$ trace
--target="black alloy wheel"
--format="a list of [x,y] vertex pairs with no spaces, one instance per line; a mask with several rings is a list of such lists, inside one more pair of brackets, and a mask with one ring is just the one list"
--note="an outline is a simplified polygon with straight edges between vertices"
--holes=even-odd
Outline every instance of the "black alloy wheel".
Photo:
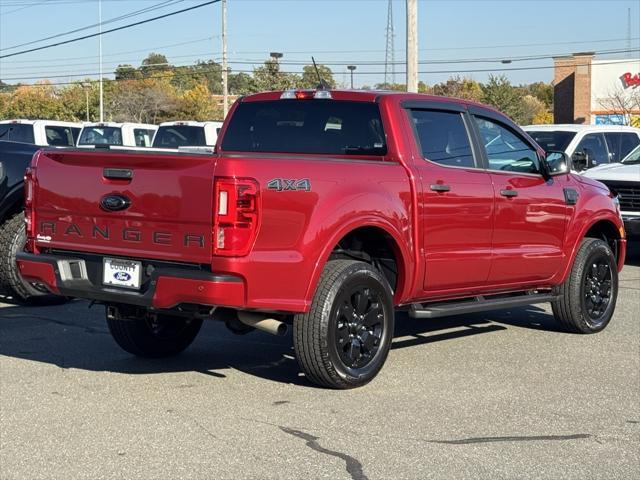
[[336,302],[337,307],[335,311],[335,346],[341,360],[346,367],[356,369],[366,366],[375,356],[379,349],[383,331],[384,312],[381,298],[383,293],[378,289],[356,285],[351,288],[342,292]]

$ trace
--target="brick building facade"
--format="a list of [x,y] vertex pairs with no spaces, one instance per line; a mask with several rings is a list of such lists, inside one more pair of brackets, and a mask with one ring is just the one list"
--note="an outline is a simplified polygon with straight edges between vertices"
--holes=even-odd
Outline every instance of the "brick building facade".
[[595,60],[592,51],[554,58],[555,69],[554,78],[554,123],[598,124],[632,124],[640,127],[640,59],[630,60]]

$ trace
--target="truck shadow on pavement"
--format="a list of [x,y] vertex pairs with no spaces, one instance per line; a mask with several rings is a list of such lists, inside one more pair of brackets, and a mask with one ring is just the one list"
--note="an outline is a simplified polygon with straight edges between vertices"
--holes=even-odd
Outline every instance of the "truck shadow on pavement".
[[[138,375],[184,372],[198,372],[215,379],[225,379],[227,370],[235,370],[268,380],[308,387],[313,387],[300,372],[293,349],[291,333],[284,337],[276,337],[257,331],[244,336],[233,335],[219,322],[206,322],[194,344],[182,354],[171,358],[155,360],[137,358],[121,350],[111,337],[107,328],[102,307],[87,308],[87,301],[74,301],[65,305],[45,307],[7,306],[0,308],[0,355],[51,364],[63,369],[79,369],[98,372],[102,371]],[[532,306],[500,312],[492,312],[431,320],[410,319],[405,312],[398,312],[392,349],[398,349],[485,333],[496,332],[508,329],[504,325],[557,331],[553,317],[540,308]]]

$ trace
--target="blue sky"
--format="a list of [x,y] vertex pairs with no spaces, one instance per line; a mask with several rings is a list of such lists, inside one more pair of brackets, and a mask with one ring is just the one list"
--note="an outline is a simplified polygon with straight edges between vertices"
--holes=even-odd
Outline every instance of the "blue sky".
[[[419,60],[430,62],[490,59],[481,63],[422,63],[419,78],[429,84],[441,81],[456,73],[484,81],[490,72],[472,71],[489,69],[504,74],[515,84],[552,80],[552,60],[516,61],[516,57],[557,55],[581,51],[604,51],[624,49],[627,45],[627,14],[631,8],[631,47],[640,49],[640,0],[424,0],[418,4]],[[317,62],[330,64],[338,82],[348,82],[346,63],[356,64],[355,86],[376,84],[383,81],[388,0],[228,0],[228,38],[230,67],[235,71],[250,71],[273,51],[283,52],[283,71],[300,71],[302,66],[287,63],[307,62],[313,54]],[[150,52],[164,53],[173,64],[191,64],[194,60],[221,59],[221,9],[219,3],[165,19],[103,36],[104,69],[108,74],[120,63],[138,64]],[[10,47],[96,23],[98,18],[98,0],[0,0],[0,55],[20,51]],[[8,83],[30,82],[49,77],[53,83],[80,79],[74,75],[96,76],[98,44],[96,37],[79,42],[0,60],[0,78]],[[103,0],[103,21],[169,0]],[[393,1],[395,60],[402,63],[405,55],[405,0]],[[164,8],[109,25],[113,27],[202,3],[205,0],[174,0]],[[396,65],[396,81],[404,83],[404,64]],[[91,33],[92,29],[55,40]],[[515,59],[511,64],[502,64],[498,59]],[[626,55],[614,54],[600,58],[620,58]],[[527,70],[498,70],[530,67],[536,68]],[[51,40],[23,48],[47,44]],[[630,56],[640,58],[639,50]]]

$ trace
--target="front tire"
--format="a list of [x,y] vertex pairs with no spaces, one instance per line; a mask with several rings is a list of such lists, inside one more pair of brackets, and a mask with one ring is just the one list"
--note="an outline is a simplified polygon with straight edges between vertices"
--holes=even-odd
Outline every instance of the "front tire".
[[585,238],[582,242],[568,278],[559,288],[559,300],[552,302],[552,309],[555,317],[565,329],[571,332],[587,334],[599,332],[607,326],[614,313],[618,290],[618,275],[616,259],[608,244],[603,240],[592,238]]
[[328,262],[322,274],[311,308],[308,313],[295,315],[293,326],[294,347],[299,365],[311,382],[322,386],[339,389],[353,388],[364,385],[373,379],[383,366],[389,351],[393,335],[394,323],[393,295],[387,282],[380,272],[367,263],[349,260],[333,260]]
[[118,345],[124,350],[136,356],[147,358],[161,358],[175,355],[186,349],[195,339],[202,325],[202,319],[189,319],[163,314],[159,314],[154,316],[146,315],[142,317],[130,318],[121,316],[116,309],[115,314],[107,315],[107,323],[112,336]]

